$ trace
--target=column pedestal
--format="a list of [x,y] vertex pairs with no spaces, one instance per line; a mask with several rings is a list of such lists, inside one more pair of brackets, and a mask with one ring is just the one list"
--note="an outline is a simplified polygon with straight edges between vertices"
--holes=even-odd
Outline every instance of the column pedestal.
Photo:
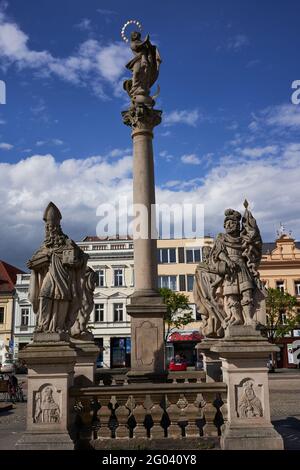
[[76,360],[76,352],[69,342],[56,338],[57,334],[39,334],[35,335],[34,341],[21,352],[19,357],[25,360],[28,366],[27,418],[26,431],[20,440],[16,443],[16,448],[22,450],[53,450],[74,449],[74,445],[69,433],[69,412],[70,408],[69,397],[69,388],[73,385],[74,367]]
[[93,340],[84,340],[71,338],[71,344],[75,347],[76,353],[76,361],[74,369],[74,386],[83,387],[90,386],[95,384],[96,360],[99,354],[99,349],[96,345]]
[[222,363],[218,353],[212,351],[211,348],[216,345],[217,345],[220,340],[216,339],[210,339],[208,338],[197,344],[196,349],[202,353],[203,357],[203,367],[206,374],[206,382],[222,382]]
[[131,318],[131,369],[127,375],[130,382],[160,381],[164,381],[167,375],[165,368],[165,344],[164,339],[165,329],[164,318],[166,311],[166,305],[162,303],[162,298],[158,295],[151,297],[132,297],[131,304],[127,306],[127,311]]
[[283,441],[281,437],[275,430],[270,420],[269,388],[267,362],[270,353],[279,349],[275,346],[270,344],[266,339],[261,336],[259,331],[250,326],[229,326],[226,331],[224,340],[220,340],[217,345],[211,347],[212,352],[219,354],[222,362],[223,380],[228,386],[227,400],[228,412],[228,420],[222,433],[221,440],[221,449],[246,450],[258,450],[283,449]]

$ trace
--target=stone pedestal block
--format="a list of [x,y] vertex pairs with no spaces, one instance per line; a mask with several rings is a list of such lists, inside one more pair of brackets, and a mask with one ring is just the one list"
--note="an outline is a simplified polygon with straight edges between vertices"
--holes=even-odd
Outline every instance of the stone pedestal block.
[[222,432],[221,445],[223,449],[259,450],[268,449],[283,449],[283,440],[273,427],[270,420],[270,414],[269,391],[267,361],[270,353],[277,350],[276,346],[272,345],[251,326],[230,326],[226,331],[224,340],[220,340],[217,345],[211,347],[212,352],[219,354],[222,362],[223,380],[227,385],[228,389],[227,397],[228,415],[228,420]]
[[96,345],[93,340],[87,340],[75,339],[71,338],[71,344],[75,347],[76,353],[76,361],[74,369],[74,385],[76,386],[83,387],[91,385],[94,385],[95,372],[96,368],[96,360],[99,354],[99,349]]
[[24,435],[16,445],[17,449],[73,449],[74,445],[69,435],[69,412],[70,408],[69,399],[69,388],[73,385],[74,373],[74,368],[76,360],[76,353],[75,348],[71,346],[69,342],[63,341],[51,341],[51,335],[47,334],[43,337],[43,335],[39,334],[39,341],[35,341],[28,346],[20,353],[20,357],[25,360],[28,366],[27,416],[26,431]]
[[155,379],[166,375],[165,368],[165,351],[164,336],[165,332],[164,323],[164,316],[166,312],[166,306],[161,303],[161,298],[158,296],[148,298],[148,304],[146,298],[132,298],[132,303],[127,306],[127,311],[131,318],[131,337],[132,341],[131,362],[131,371],[127,374],[131,381],[137,381],[149,378]]
[[203,359],[203,367],[206,374],[206,382],[222,382],[222,363],[218,353],[212,351],[211,349],[214,345],[218,344],[219,340],[215,339],[206,339],[196,345],[196,349],[202,353]]

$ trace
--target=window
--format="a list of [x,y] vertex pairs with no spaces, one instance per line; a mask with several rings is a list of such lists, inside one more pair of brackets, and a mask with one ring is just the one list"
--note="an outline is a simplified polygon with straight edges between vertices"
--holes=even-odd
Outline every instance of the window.
[[285,313],[280,313],[280,316],[281,322],[283,325],[287,323],[287,317]]
[[201,254],[201,249],[199,248],[188,248],[190,249],[186,249],[186,263],[195,263],[200,262],[202,257]]
[[190,292],[194,291],[193,290],[194,279],[194,275],[187,275],[187,290]]
[[158,284],[159,288],[168,288],[175,291],[176,289],[177,291],[177,276],[176,276],[170,275],[172,276],[158,276]]
[[102,303],[100,304],[95,304],[95,322],[103,322],[104,320],[104,304]]
[[21,308],[21,326],[28,326],[29,324],[29,319],[30,309],[28,308]]
[[295,290],[296,296],[300,296],[300,281],[295,281]]
[[174,248],[160,248],[162,249],[158,249],[158,262],[159,264],[168,263],[176,263],[176,249]]
[[123,274],[123,269],[114,269],[114,286],[122,286],[124,285]]
[[284,290],[284,282],[282,281],[276,281],[276,288],[282,292],[284,292],[285,288]]
[[96,271],[97,276],[96,279],[96,286],[99,287],[104,287],[105,285],[105,273],[104,269],[103,269]]
[[117,303],[115,305],[114,303],[113,317],[113,321],[116,322],[122,322],[123,320],[123,304]]
[[3,324],[4,322],[4,307],[0,307],[0,324]]

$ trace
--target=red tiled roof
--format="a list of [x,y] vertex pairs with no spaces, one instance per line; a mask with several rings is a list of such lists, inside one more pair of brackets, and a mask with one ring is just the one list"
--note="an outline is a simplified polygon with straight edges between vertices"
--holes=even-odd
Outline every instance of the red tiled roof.
[[0,292],[11,292],[15,289],[14,288],[17,278],[17,274],[24,274],[24,271],[1,260],[0,261]]

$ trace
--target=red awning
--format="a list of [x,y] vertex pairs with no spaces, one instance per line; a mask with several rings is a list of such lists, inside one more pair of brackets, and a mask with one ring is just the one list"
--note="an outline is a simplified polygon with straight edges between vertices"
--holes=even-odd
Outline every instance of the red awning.
[[179,332],[175,332],[170,335],[168,339],[168,342],[187,341],[200,342],[203,338],[203,336],[197,331],[195,331],[190,333]]

